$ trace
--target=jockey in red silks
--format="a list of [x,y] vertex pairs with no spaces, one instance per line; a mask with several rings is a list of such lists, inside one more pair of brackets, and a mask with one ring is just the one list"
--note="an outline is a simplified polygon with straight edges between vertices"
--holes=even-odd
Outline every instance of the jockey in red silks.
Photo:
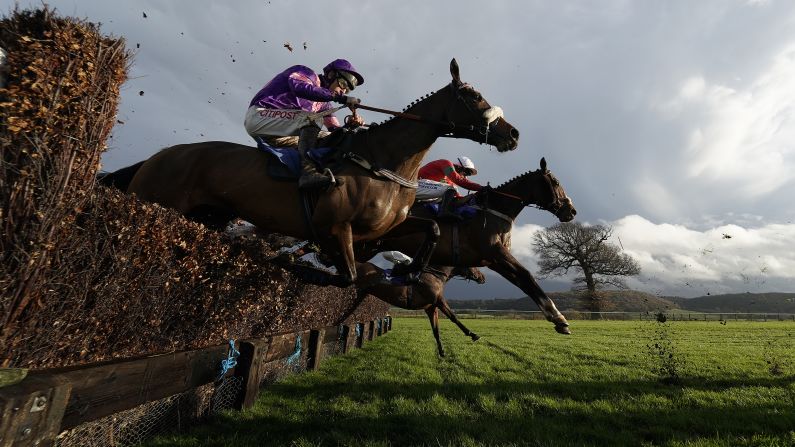
[[354,113],[349,124],[353,126],[364,125],[364,120],[355,113],[354,107],[360,100],[346,94],[363,83],[364,79],[346,59],[336,59],[323,68],[323,76],[319,76],[308,67],[300,65],[293,66],[280,73],[265,85],[251,100],[244,122],[246,130],[257,142],[276,147],[297,147],[301,158],[302,171],[298,187],[304,189],[324,187],[330,183],[331,178],[318,172],[312,161],[308,158],[307,151],[315,146],[322,123],[330,130],[340,127],[340,122],[331,114],[320,116],[323,112],[333,108],[332,101],[349,106]]
[[429,163],[420,168],[418,176],[420,180],[420,184],[417,194],[419,200],[441,201],[440,210],[438,217],[442,220],[461,220],[461,217],[453,212],[455,198],[462,197],[455,188],[456,185],[471,191],[480,191],[484,186],[467,179],[467,176],[476,175],[477,170],[473,162],[468,157],[460,156],[455,163],[445,159],[436,160]]

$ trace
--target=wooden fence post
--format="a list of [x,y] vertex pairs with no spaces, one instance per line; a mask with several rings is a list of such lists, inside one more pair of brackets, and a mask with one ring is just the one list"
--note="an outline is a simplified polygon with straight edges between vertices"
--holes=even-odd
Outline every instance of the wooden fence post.
[[259,386],[262,375],[261,366],[262,364],[261,359],[268,351],[270,339],[262,339],[260,340],[249,340],[241,341],[239,349],[240,354],[237,365],[234,371],[234,376],[238,377],[242,377],[242,388],[240,393],[234,404],[234,408],[239,410],[249,408],[254,404],[259,393]]
[[355,332],[355,338],[354,347],[361,348],[364,344],[366,328],[364,324],[356,322],[355,325],[358,333]]
[[325,331],[324,329],[314,329],[310,331],[308,348],[307,367],[308,370],[316,370],[319,366],[321,359],[321,353]]
[[345,354],[349,352],[353,347],[350,339],[351,337],[351,328],[347,325],[343,325],[342,328],[341,341],[342,339],[342,353]]
[[60,433],[62,421],[71,391],[71,382],[58,375],[45,375],[39,376],[31,374],[19,383],[0,389],[0,446],[4,447],[17,446],[48,446],[53,444],[56,436]]

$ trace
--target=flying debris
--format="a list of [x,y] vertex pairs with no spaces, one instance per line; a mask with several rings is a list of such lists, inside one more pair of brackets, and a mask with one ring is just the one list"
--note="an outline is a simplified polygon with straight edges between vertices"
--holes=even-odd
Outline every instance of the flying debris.
[[143,18],[147,18],[147,15],[144,11],[143,14]]
[[307,42],[303,42],[303,49],[306,50],[308,46],[308,43]]
[[722,236],[723,239],[731,239],[732,237],[731,235],[724,233]]
[[142,90],[140,91],[139,92],[139,96],[143,96],[144,95],[144,91]]
[[283,46],[289,50],[291,53],[293,50],[293,49],[292,45],[288,42],[283,45]]

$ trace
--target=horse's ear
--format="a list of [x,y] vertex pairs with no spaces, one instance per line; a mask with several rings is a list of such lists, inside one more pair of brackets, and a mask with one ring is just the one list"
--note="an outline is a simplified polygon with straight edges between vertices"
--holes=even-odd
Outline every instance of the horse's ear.
[[450,70],[452,77],[453,81],[456,85],[460,85],[461,83],[459,69],[459,67],[455,58],[454,57],[451,61],[450,66]]
[[547,163],[544,157],[542,157],[540,161],[540,167],[542,172],[546,172],[547,170]]

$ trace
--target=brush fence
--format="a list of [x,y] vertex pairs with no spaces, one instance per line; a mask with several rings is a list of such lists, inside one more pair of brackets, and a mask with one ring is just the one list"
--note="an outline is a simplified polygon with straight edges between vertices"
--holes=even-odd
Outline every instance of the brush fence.
[[222,368],[222,362],[230,359],[230,344],[202,349],[55,369],[32,371],[20,382],[0,389],[0,446],[76,446],[80,445],[109,446],[137,444],[159,434],[179,431],[223,410],[248,408],[253,405],[263,386],[291,373],[317,369],[324,358],[346,353],[391,330],[392,318],[388,316],[367,322],[273,335],[265,338],[236,341],[233,347],[240,353],[232,356],[237,363],[231,368]]

